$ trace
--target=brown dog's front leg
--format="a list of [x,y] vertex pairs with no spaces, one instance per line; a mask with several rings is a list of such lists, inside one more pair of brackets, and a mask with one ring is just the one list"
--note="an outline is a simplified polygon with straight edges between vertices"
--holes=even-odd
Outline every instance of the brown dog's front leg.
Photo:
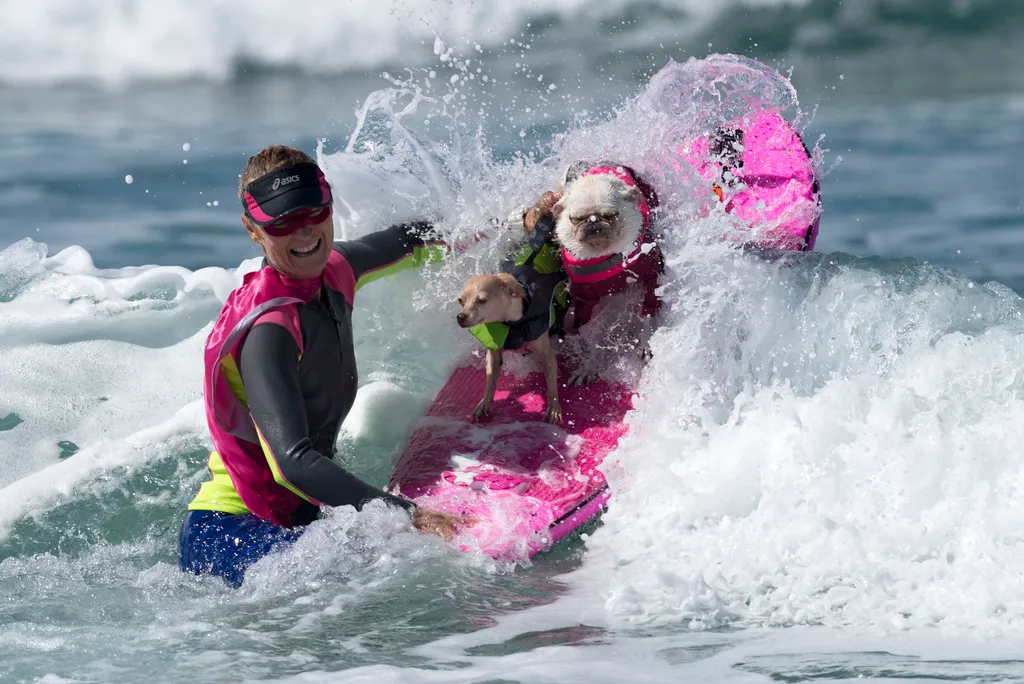
[[538,339],[530,343],[530,349],[541,357],[547,388],[547,407],[545,418],[547,422],[555,424],[562,422],[562,415],[558,398],[557,357],[547,332]]
[[491,407],[496,389],[497,381],[501,371],[502,350],[494,350],[488,349],[486,355],[486,383],[484,396],[472,413],[472,420],[477,421],[483,416],[489,416]]

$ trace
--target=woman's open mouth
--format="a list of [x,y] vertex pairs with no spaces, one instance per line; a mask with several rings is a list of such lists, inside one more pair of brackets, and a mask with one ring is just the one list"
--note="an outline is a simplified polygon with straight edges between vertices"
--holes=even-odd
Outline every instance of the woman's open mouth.
[[310,256],[316,253],[320,248],[323,240],[321,238],[316,241],[316,243],[305,249],[291,249],[290,252],[295,256],[301,258]]

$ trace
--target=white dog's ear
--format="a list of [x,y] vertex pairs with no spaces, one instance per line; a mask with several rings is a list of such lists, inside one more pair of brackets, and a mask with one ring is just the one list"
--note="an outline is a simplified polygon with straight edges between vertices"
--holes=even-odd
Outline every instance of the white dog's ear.
[[553,205],[551,211],[553,216],[557,219],[561,215],[565,208],[564,201],[564,195],[562,200],[561,199]]
[[621,194],[624,199],[637,204],[642,198],[642,192],[635,186],[625,186],[625,187]]

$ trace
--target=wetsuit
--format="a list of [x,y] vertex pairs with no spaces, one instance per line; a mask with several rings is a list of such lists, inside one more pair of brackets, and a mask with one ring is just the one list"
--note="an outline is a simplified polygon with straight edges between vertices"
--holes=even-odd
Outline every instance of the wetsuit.
[[231,294],[207,342],[204,396],[215,449],[208,460],[211,476],[191,503],[181,530],[181,569],[219,575],[235,586],[240,585],[247,567],[282,543],[292,542],[318,514],[320,505],[360,507],[374,498],[409,510],[413,504],[363,482],[331,459],[338,432],[353,403],[358,382],[351,325],[353,295],[363,285],[395,271],[443,259],[444,249],[428,224],[416,223],[392,227],[353,241],[337,243],[321,277],[301,281],[285,277],[265,263],[259,271],[247,275],[244,284]]

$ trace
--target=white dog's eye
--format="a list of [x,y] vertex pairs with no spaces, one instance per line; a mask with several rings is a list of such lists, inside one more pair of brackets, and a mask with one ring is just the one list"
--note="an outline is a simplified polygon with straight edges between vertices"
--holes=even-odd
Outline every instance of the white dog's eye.
[[619,213],[617,212],[608,212],[601,215],[602,219],[609,221],[613,220],[618,217]]

